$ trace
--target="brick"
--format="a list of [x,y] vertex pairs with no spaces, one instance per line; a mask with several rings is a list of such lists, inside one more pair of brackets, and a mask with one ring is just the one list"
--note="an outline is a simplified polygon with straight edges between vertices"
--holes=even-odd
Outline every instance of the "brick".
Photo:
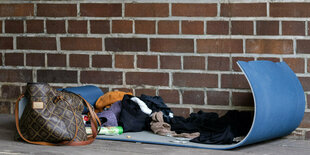
[[109,88],[105,88],[99,87],[103,92],[104,94],[108,92],[109,92]]
[[217,113],[219,117],[221,117],[225,115],[229,110],[225,110],[215,109],[204,109],[198,108],[200,109],[196,108],[193,108],[193,112],[196,113],[200,111],[202,111],[208,113]]
[[193,73],[174,73],[173,76],[173,84],[174,86],[187,87],[200,87],[217,88],[218,86],[218,78],[217,74],[211,74]]
[[193,53],[194,51],[194,41],[191,39],[151,39],[150,42],[150,50],[156,52],[174,52],[189,53]]
[[89,55],[83,54],[71,54],[69,58],[70,58],[70,67],[89,67]]
[[266,3],[228,3],[226,4],[221,4],[221,9],[220,16],[229,17],[260,17],[267,16],[266,9]]
[[310,10],[308,9],[310,6],[310,4],[308,3],[270,3],[270,16],[273,17],[310,17]]
[[134,56],[132,55],[115,55],[115,67],[118,68],[134,68]]
[[52,37],[17,37],[17,49],[25,49],[42,50],[56,50],[56,38]]
[[133,89],[127,88],[112,88],[112,91],[120,91],[133,93]]
[[232,88],[237,89],[235,88],[242,89],[248,89],[250,88],[248,83],[244,75],[236,74],[222,74],[221,77],[221,88]]
[[28,20],[26,21],[27,29],[27,33],[43,33],[44,31],[44,21],[42,20]]
[[[310,59],[308,59],[307,62],[308,62],[307,67],[307,72],[310,73]],[[310,104],[310,99],[309,102]],[[310,110],[310,107],[309,108]]]
[[[308,31],[308,37],[310,34],[310,28],[307,28],[309,29],[305,31]],[[308,25],[310,25],[310,22],[308,22]]]
[[287,139],[297,140],[301,140],[305,139],[305,132],[303,132],[302,128],[301,130],[297,129],[291,133],[287,136],[283,137]]
[[297,40],[296,42],[297,46],[296,44],[297,48],[296,46],[296,52],[299,53],[309,54],[310,52],[310,40]]
[[133,22],[128,20],[113,20],[112,23],[112,33],[132,33],[132,31],[133,27],[132,29]]
[[225,91],[207,91],[207,104],[210,105],[229,105],[229,92]]
[[174,116],[181,116],[185,118],[188,118],[190,114],[190,109],[188,108],[181,108],[171,107],[171,110],[174,114]]
[[246,53],[251,53],[268,54],[293,54],[293,44],[292,40],[281,40],[263,39],[250,39],[246,40]]
[[243,53],[243,43],[241,39],[198,39],[197,42],[197,52],[200,53]]
[[5,53],[5,65],[8,66],[24,66],[24,54],[22,53]]
[[13,37],[0,37],[0,49],[13,49]]
[[154,89],[135,89],[135,96],[141,96],[142,94],[150,96],[156,96],[156,90]]
[[227,57],[210,57],[209,55],[208,60],[208,68],[206,69],[211,70],[225,71],[229,71],[230,69],[230,59]]
[[66,55],[62,54],[47,54],[47,65],[53,67],[66,67]]
[[197,69],[204,70],[205,68],[205,57],[199,56],[184,56],[183,59],[183,68],[186,69]]
[[21,20],[6,20],[5,23],[5,33],[22,33],[24,32],[23,25],[23,21]]
[[310,77],[298,77],[300,82],[301,83],[304,90],[305,91],[310,91],[310,85],[309,80],[310,82]]
[[305,140],[310,140],[310,131],[306,131],[305,134]]
[[155,21],[138,20],[137,20],[135,22],[135,33],[140,34],[155,34]]
[[129,3],[125,4],[125,16],[128,17],[168,17],[169,15],[169,8],[168,3],[164,4],[158,3],[155,4],[151,3]]
[[37,4],[37,16],[50,17],[70,17],[77,16],[77,8],[76,4]]
[[11,113],[11,109],[10,111],[11,107],[11,103],[10,102],[0,101],[0,113],[3,114],[10,114]]
[[0,66],[4,65],[2,63],[2,53],[0,53]]
[[229,32],[229,22],[227,21],[207,21],[207,31],[206,29],[207,34],[212,34],[223,35],[227,35]]
[[178,104],[180,103],[179,98],[179,94],[178,90],[170,90],[172,89],[166,90],[163,89],[158,91],[158,96],[161,96],[163,99],[165,103],[169,103]]
[[79,33],[86,34],[87,32],[87,21],[79,20],[69,20],[68,23],[68,33]]
[[104,4],[92,3],[94,4],[86,3],[82,3],[81,5],[80,3],[80,8],[81,16],[98,17],[121,17],[122,15],[122,5],[120,4]]
[[305,34],[305,22],[301,21],[282,21],[282,35],[300,35],[304,36]]
[[122,84],[122,80],[123,76],[122,77],[122,72],[118,72],[100,71],[81,71],[80,79],[81,83],[85,83],[102,84],[106,84],[104,85],[111,84],[116,84],[120,85]]
[[47,33],[51,34],[56,33],[66,33],[65,26],[65,21],[63,20],[47,20],[46,23],[46,27]]
[[202,91],[185,91],[182,93],[183,97],[183,104],[189,104],[200,105],[204,105],[204,92]]
[[58,70],[38,70],[37,73],[37,81],[39,82],[56,83],[77,83],[77,71]]
[[296,73],[304,73],[305,71],[305,62],[304,58],[284,58],[283,61],[285,61],[292,70]]
[[12,69],[8,70],[4,69],[0,69],[0,81],[3,82],[32,82],[32,71],[30,70],[24,70],[26,69],[20,70]]
[[253,22],[251,21],[231,21],[231,34],[234,35],[253,35]]
[[91,20],[90,23],[90,30],[91,28],[90,32],[96,34],[109,34],[110,32],[110,22],[107,20]]
[[232,92],[232,105],[235,106],[245,106],[254,107],[254,102],[252,93],[242,92]]
[[304,115],[303,119],[300,125],[298,126],[301,128],[310,128],[310,113],[309,112],[305,112]]
[[158,34],[179,34],[179,21],[159,21],[158,24]]
[[182,34],[195,34],[199,35],[200,34],[204,34],[204,25],[203,21],[182,21]]
[[181,57],[179,56],[160,56],[160,68],[163,69],[180,69],[181,67]]
[[22,4],[0,4],[0,17],[10,17],[27,16],[33,16],[34,14],[34,6],[33,4],[29,4],[26,3]]
[[168,73],[161,73],[143,72],[130,72],[126,73],[126,84],[131,85],[145,85],[162,86],[168,86],[169,82],[169,77]]
[[306,94],[307,108],[310,109],[310,94]]
[[193,4],[177,3],[179,4],[174,3],[173,5],[172,3],[172,16],[178,16],[195,17],[213,17],[217,16],[217,4]]
[[232,70],[235,71],[241,72],[241,70],[237,63],[237,61],[246,61],[246,62],[250,61],[254,61],[254,58],[250,57],[233,57],[232,60]]
[[137,61],[137,67],[140,68],[154,68],[154,69],[158,68],[157,56],[140,55],[139,55],[138,54]]
[[279,58],[271,57],[260,57],[256,59],[259,60],[265,60],[275,62],[280,62],[280,59]]
[[45,66],[45,54],[37,53],[29,53],[31,54],[26,54],[26,65],[29,66]]
[[0,21],[0,33],[4,33],[2,31],[2,23],[4,22]]
[[60,38],[61,46],[61,50],[77,50],[94,51],[101,51],[102,49],[102,39],[100,38],[81,38],[67,37],[63,37],[65,38]]
[[20,86],[8,85],[3,85],[1,88],[2,94],[2,98],[7,99],[14,99],[18,98],[21,93],[20,88]]
[[108,51],[116,51],[114,52],[123,51],[147,51],[147,39],[145,38],[106,38],[105,41],[105,49]]
[[25,85],[23,86],[21,86],[21,91],[22,93],[26,92],[27,86]]
[[256,23],[256,27],[257,35],[279,35],[279,22],[277,21],[257,21]]
[[107,68],[111,68],[112,66],[112,56],[110,55],[93,55],[92,58],[92,67]]

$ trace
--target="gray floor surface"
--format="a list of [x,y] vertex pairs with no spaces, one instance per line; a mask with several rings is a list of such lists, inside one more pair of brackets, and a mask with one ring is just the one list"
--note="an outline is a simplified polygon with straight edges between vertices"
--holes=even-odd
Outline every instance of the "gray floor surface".
[[160,145],[146,144],[130,142],[111,141],[105,140],[97,140],[93,143],[89,145],[85,146],[74,146],[76,147],[61,146],[57,147],[47,146],[34,145],[16,141],[13,140],[15,129],[14,117],[11,115],[5,115],[1,114],[0,117],[0,154],[10,155],[27,154],[49,155],[64,154],[73,154],[77,155],[82,154],[96,154],[100,155],[104,154],[109,155],[120,155],[125,154],[127,155],[144,154],[177,155],[189,155],[198,154],[217,155],[236,154],[271,155],[310,155],[310,141],[300,140],[284,139],[282,138],[274,140],[243,147],[231,150],[216,150],[200,149],[180,147]]

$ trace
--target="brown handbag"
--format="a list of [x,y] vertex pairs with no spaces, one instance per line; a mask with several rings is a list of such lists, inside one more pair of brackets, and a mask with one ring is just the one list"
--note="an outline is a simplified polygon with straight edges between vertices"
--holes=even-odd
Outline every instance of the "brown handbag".
[[[26,91],[24,95],[20,96],[16,103],[15,112],[15,118],[17,131],[20,138],[27,142],[34,144],[47,145],[84,145],[92,143],[96,137],[98,132],[98,122],[100,126],[100,121],[90,104],[85,99],[78,95],[70,93],[59,91],[51,87],[46,83],[28,83],[26,87]],[[82,113],[85,104],[89,110],[89,114],[91,119],[92,135],[87,136],[84,123],[83,122]],[[19,118],[19,102],[23,96],[27,99],[27,103],[20,119]]]

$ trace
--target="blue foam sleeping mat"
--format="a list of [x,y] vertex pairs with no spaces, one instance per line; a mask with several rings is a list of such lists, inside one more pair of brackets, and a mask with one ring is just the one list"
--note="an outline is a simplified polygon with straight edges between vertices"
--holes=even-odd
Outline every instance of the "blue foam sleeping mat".
[[252,61],[248,62],[238,61],[237,63],[246,77],[250,85],[254,100],[254,116],[252,125],[250,130],[244,139],[238,143],[226,145],[212,145],[187,142],[184,143],[174,137],[169,137],[157,135],[147,131],[139,132],[130,132],[115,136],[98,135],[97,139],[110,140],[125,141],[146,143],[167,145],[208,149],[231,149],[246,145],[264,141],[288,135],[298,127],[303,117],[305,109],[305,98],[303,89],[300,82],[294,73],[285,62],[279,62],[275,63],[270,61]]

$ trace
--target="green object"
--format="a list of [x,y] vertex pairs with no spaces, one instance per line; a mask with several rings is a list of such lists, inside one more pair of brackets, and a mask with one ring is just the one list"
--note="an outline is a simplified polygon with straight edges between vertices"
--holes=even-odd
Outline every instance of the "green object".
[[[115,135],[119,135],[123,133],[123,128],[120,126],[117,126],[113,127],[101,127],[100,132],[97,134],[102,135],[111,135],[111,136]],[[91,131],[91,127],[86,127],[86,132],[87,134],[91,134],[92,133]]]

